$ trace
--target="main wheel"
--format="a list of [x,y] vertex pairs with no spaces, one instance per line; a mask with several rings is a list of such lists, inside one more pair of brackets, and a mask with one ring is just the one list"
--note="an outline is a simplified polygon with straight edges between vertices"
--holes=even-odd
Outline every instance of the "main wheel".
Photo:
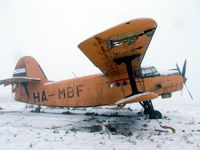
[[145,109],[144,108],[143,114],[149,114],[149,110]]
[[156,110],[152,111],[149,115],[149,119],[162,119],[162,115],[159,111]]

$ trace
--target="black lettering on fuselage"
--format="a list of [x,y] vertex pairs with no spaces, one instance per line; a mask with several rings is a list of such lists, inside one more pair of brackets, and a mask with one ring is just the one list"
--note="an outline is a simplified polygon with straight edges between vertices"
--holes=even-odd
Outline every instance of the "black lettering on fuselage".
[[47,98],[45,92],[43,90],[42,95],[42,102],[47,101]]
[[83,90],[79,88],[83,87],[83,85],[78,85],[77,87],[76,85],[76,90],[78,98],[80,96],[80,92],[84,91]]
[[41,93],[37,92],[37,96],[35,92],[33,92],[33,95],[34,103],[39,102],[40,102],[40,94]]
[[58,89],[58,90],[59,99],[61,99],[63,95],[64,99],[66,96],[64,87],[61,91],[61,89]]
[[78,85],[74,87],[70,86],[66,88],[58,89],[58,95],[59,99],[66,98],[73,98],[75,96],[79,97],[81,92],[82,92],[84,91],[80,88],[84,86],[83,85]]
[[67,97],[69,98],[73,98],[74,96],[74,89],[72,87],[68,87],[67,90]]
[[47,101],[47,97],[46,96],[45,91],[42,91],[41,95],[40,92],[33,92],[33,97],[34,103],[42,101],[42,102]]

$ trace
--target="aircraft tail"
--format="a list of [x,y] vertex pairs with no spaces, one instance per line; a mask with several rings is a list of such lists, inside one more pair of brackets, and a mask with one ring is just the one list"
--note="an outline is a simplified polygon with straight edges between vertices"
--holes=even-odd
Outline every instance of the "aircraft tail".
[[38,63],[34,58],[29,56],[24,56],[26,57],[22,57],[17,63],[13,74],[13,78],[20,77],[30,78],[37,79],[35,78],[40,79],[41,82],[44,83],[48,82],[48,80],[42,69]]
[[[31,90],[40,88],[42,86],[46,83],[48,82],[48,80],[40,66],[35,59],[29,56],[25,56],[18,61],[13,74],[13,77],[2,80],[0,80],[0,85],[5,85],[3,86],[12,85],[12,92],[15,99],[20,101],[27,102],[27,104],[31,93]],[[29,102],[32,103],[34,102]]]

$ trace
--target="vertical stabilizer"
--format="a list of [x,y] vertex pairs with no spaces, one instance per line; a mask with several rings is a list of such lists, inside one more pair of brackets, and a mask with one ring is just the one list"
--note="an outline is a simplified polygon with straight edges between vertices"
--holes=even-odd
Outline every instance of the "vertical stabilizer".
[[42,69],[38,63],[34,58],[29,56],[24,56],[26,57],[21,58],[18,62],[15,68],[13,75],[13,77],[23,77],[36,78],[40,78],[40,80],[44,83],[48,81],[48,80]]

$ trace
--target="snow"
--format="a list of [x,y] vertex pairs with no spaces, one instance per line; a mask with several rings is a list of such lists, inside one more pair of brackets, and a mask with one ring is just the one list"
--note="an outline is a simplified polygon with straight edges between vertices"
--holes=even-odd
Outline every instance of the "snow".
[[[50,150],[66,150],[71,149],[76,150],[91,150],[95,149],[100,150],[118,150],[131,149],[140,150],[163,149],[161,150],[188,149],[196,150],[200,149],[200,113],[199,108],[200,104],[198,102],[179,100],[164,100],[158,99],[153,102],[155,108],[161,111],[163,115],[163,119],[158,120],[163,125],[170,126],[176,129],[175,134],[170,130],[161,128],[157,120],[149,120],[146,116],[140,113],[141,109],[140,105],[136,103],[128,105],[124,108],[120,109],[115,107],[108,106],[89,108],[59,108],[43,107],[42,113],[29,112],[34,109],[29,107],[33,105],[28,105],[16,101],[9,97],[0,97],[0,150],[9,150],[13,149],[18,150],[41,150],[45,149]],[[113,127],[116,131],[111,132],[108,127],[109,126]]]

